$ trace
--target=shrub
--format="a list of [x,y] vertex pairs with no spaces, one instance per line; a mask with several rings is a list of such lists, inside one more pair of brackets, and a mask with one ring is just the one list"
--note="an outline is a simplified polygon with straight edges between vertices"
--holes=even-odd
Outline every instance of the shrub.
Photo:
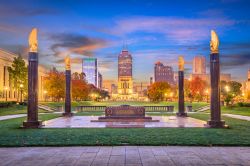
[[238,104],[239,107],[250,107],[250,103],[246,103],[240,102]]
[[15,102],[17,101],[0,101],[0,107],[2,108],[11,106],[17,103]]

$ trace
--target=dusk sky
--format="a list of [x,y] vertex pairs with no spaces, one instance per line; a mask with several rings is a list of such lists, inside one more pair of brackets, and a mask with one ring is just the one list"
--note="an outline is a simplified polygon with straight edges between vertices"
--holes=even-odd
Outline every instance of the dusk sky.
[[149,77],[153,76],[154,62],[161,61],[177,70],[177,61],[179,55],[183,55],[186,61],[186,72],[191,73],[191,62],[194,56],[199,55],[205,55],[208,66],[210,49],[209,45],[210,39],[210,30],[213,29],[217,32],[220,40],[220,47],[221,65],[222,73],[231,73],[233,79],[241,81],[246,80],[247,75],[247,71],[250,67],[250,1],[234,0],[213,0],[187,1],[176,0],[172,1],[162,0],[126,0],[122,1],[116,0],[98,0],[85,1],[69,0],[21,0],[17,1],[9,0],[0,0],[0,47],[16,53],[21,53],[27,58],[28,35],[33,26],[38,28],[39,52],[39,63],[44,65],[49,68],[54,66],[63,71],[64,67],[64,60],[65,55],[70,54],[72,58],[72,67],[74,71],[82,71],[82,58],[89,56],[98,58],[100,71],[103,76],[104,80],[113,79],[117,79],[117,62],[118,56],[125,42],[133,58],[133,76],[135,81],[149,81]]

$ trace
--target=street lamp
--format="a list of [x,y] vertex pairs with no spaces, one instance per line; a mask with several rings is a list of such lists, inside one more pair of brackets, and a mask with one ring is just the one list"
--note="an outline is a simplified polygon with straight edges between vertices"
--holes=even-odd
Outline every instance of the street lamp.
[[47,92],[48,91],[44,90],[44,96],[45,102],[47,97]]
[[20,103],[22,103],[22,98],[23,88],[23,84],[20,84],[21,96]]
[[165,95],[165,98],[167,102],[167,93],[163,94]]
[[208,99],[209,91],[208,88],[205,92],[207,97],[207,102],[208,104]]
[[229,92],[230,90],[229,86],[226,85],[225,88],[226,92]]
[[7,95],[8,87],[6,85],[5,89],[6,93],[6,102],[7,100]]

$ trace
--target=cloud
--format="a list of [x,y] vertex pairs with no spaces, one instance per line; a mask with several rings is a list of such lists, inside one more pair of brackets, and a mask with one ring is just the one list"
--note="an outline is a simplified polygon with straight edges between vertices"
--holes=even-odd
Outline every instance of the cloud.
[[54,53],[55,56],[59,56],[60,57],[61,55],[65,56],[65,54],[70,54],[72,53],[80,55],[91,56],[93,55],[93,51],[98,49],[101,48],[105,47],[106,43],[106,41],[102,39],[97,38],[93,38],[77,34],[65,33],[61,33],[63,34],[53,34],[49,36],[49,40],[51,40],[54,42],[53,43],[50,48]]
[[241,66],[245,66],[245,65],[250,67],[249,65],[250,63],[250,54],[248,53],[244,53],[240,54],[229,54],[221,55],[221,60],[222,68],[224,69],[228,69],[239,68]]
[[237,22],[236,21],[225,18],[184,18],[162,17],[136,16],[138,17],[133,17],[116,20],[114,28],[105,31],[118,36],[124,36],[130,34],[139,32],[150,33],[156,33],[165,35],[165,37],[171,41],[177,41],[181,43],[188,41],[193,41],[202,40],[209,37],[210,33],[209,32],[210,30],[233,25]]
[[[6,18],[7,17],[14,17],[21,16],[19,17],[26,16],[31,16],[45,15],[49,15],[58,13],[58,11],[53,8],[45,7],[44,6],[42,7],[38,5],[33,5],[36,3],[32,3],[28,1],[25,2],[25,0],[19,1],[7,0],[9,1],[1,2],[0,9],[0,17]],[[40,2],[35,2],[38,3]]]

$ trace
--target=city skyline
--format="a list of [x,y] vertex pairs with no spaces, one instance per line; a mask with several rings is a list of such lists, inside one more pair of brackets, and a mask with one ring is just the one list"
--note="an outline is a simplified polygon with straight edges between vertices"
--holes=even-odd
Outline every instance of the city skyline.
[[39,42],[39,63],[47,67],[55,66],[59,69],[63,69],[64,65],[64,58],[66,54],[70,54],[72,58],[72,71],[81,71],[81,59],[88,57],[96,57],[100,63],[100,72],[103,76],[103,79],[111,79],[115,80],[117,77],[117,57],[125,42],[133,58],[133,78],[137,81],[149,81],[149,77],[153,76],[155,62],[160,61],[167,65],[172,66],[175,72],[177,69],[178,55],[183,55],[187,62],[186,67],[186,73],[192,73],[192,59],[199,54],[205,56],[208,65],[210,31],[211,29],[215,29],[219,36],[221,42],[220,46],[221,68],[223,73],[231,73],[233,80],[245,81],[247,77],[247,72],[250,66],[250,60],[249,56],[250,52],[250,34],[248,33],[250,29],[250,11],[248,10],[249,2],[240,0],[220,1],[209,1],[209,3],[204,3],[197,1],[188,2],[182,1],[178,1],[169,3],[161,1],[128,1],[122,5],[115,1],[109,1],[103,4],[98,3],[95,1],[64,1],[64,4],[59,1],[37,1],[35,2],[26,0],[14,3],[10,0],[5,2],[0,1],[0,16],[1,20],[0,29],[0,36],[2,40],[0,42],[0,48],[15,52],[20,52],[27,57],[28,44],[26,40],[29,32],[32,27],[37,27],[40,35]]

